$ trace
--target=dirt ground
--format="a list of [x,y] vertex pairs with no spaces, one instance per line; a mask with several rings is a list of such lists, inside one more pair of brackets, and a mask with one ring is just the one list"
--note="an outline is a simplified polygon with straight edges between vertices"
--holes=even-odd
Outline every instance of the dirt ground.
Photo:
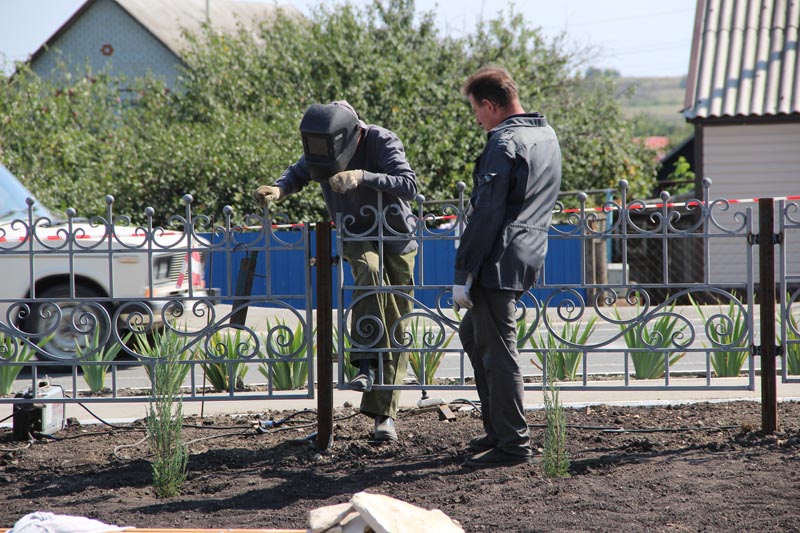
[[[577,531],[787,531],[800,529],[797,498],[800,493],[800,403],[779,404],[779,433],[769,436],[760,433],[761,411],[758,403],[736,402],[668,407],[638,408],[599,406],[567,411],[571,476],[560,480],[545,477],[541,464],[478,470],[463,467],[466,443],[481,430],[478,416],[451,404],[457,419],[443,422],[436,411],[406,411],[398,418],[399,441],[387,444],[370,443],[371,420],[350,410],[337,411],[334,445],[322,454],[308,438],[315,430],[313,413],[261,413],[260,418],[290,419],[267,433],[255,431],[259,416],[186,419],[184,438],[190,445],[189,476],[180,497],[159,500],[154,494],[150,465],[141,422],[132,426],[72,425],[51,438],[29,444],[13,440],[11,429],[0,430],[0,526],[11,526],[19,517],[36,510],[91,517],[108,523],[146,528],[305,528],[310,509],[347,501],[357,491],[379,492],[429,509],[437,508],[459,521],[467,532]],[[535,446],[542,446],[544,413],[535,411],[528,414]]]

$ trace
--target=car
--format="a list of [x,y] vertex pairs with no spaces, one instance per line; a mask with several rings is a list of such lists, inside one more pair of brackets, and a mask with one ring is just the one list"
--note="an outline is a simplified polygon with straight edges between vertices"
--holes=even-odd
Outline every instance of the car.
[[179,231],[112,223],[101,218],[80,219],[69,209],[66,218],[56,216],[38,201],[6,167],[0,164],[0,272],[4,278],[0,286],[0,326],[6,335],[24,337],[44,348],[36,354],[41,358],[63,361],[76,358],[79,349],[96,337],[101,346],[122,337],[126,330],[148,331],[163,324],[166,316],[178,316],[189,302],[212,302],[213,291],[206,289],[203,260],[208,242],[200,237]]

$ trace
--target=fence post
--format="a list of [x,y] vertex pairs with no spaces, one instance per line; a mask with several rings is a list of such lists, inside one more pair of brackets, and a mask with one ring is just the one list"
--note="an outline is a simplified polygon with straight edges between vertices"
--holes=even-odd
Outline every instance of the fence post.
[[[240,261],[240,267],[235,292],[235,296],[251,296],[253,283],[255,275],[258,256],[258,251],[252,251]],[[233,308],[239,307],[230,317],[230,324],[244,325],[247,317],[250,300],[243,300],[241,301],[234,299],[233,304]]]
[[316,293],[317,363],[318,398],[317,402],[318,420],[317,447],[322,450],[326,450],[332,444],[333,436],[333,399],[332,342],[333,331],[332,312],[332,263],[331,224],[328,220],[316,223],[316,275],[317,289]]
[[776,307],[774,237],[774,198],[759,198],[759,265],[760,269],[759,278],[761,359],[762,417],[762,431],[767,434],[773,434],[777,428],[777,387],[776,364],[776,322],[775,315]]

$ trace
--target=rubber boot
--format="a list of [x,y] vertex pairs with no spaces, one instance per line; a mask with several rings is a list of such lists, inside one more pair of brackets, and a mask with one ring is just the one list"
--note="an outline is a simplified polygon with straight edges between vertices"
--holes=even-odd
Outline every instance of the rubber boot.
[[374,383],[375,375],[375,371],[371,361],[368,359],[362,359],[358,361],[358,373],[349,383],[349,387],[353,390],[361,392],[370,392]]
[[380,415],[375,416],[375,422],[374,441],[390,441],[397,440],[397,435],[393,418],[388,416]]

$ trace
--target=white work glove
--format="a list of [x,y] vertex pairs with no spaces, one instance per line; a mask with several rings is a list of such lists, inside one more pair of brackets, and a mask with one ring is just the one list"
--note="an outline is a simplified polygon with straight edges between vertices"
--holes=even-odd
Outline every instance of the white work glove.
[[259,187],[254,191],[253,196],[257,203],[262,207],[268,206],[271,202],[280,200],[283,196],[282,188],[275,186],[264,185]]
[[473,283],[473,278],[472,274],[468,274],[468,275],[465,285],[453,285],[452,291],[454,303],[457,311],[461,308],[468,309],[472,309],[473,305],[469,292]]
[[338,193],[345,193],[357,187],[363,180],[364,170],[356,169],[358,170],[349,170],[340,172],[330,178],[329,183],[333,190]]

